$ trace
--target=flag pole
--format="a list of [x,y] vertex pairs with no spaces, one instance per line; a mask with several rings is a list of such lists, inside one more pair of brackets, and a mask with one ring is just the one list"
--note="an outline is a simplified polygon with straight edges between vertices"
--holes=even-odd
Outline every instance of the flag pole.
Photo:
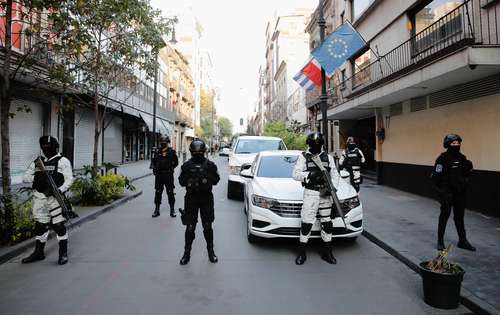
[[[321,89],[320,104],[320,108],[322,115],[322,131],[325,143],[324,146],[326,152],[329,152],[329,138],[328,131],[327,108],[327,100],[328,98],[326,88],[326,76],[325,71],[323,67],[321,67]],[[325,38],[326,20],[325,22],[323,11],[323,1],[319,0],[318,15],[318,23],[320,31],[320,45],[324,42]]]

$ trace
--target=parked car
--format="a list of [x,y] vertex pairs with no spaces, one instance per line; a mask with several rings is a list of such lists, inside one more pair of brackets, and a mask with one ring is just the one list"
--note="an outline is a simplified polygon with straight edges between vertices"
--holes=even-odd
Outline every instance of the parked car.
[[[241,175],[247,179],[244,194],[244,204],[247,215],[247,236],[250,243],[262,238],[298,238],[301,224],[300,214],[304,189],[300,183],[292,178],[293,168],[301,151],[273,151],[259,153],[253,163],[243,165]],[[362,221],[363,217],[363,208],[356,191],[348,182],[349,173],[342,171],[338,183],[334,183],[338,189],[337,193],[345,216],[346,228],[344,226],[342,220],[338,217],[333,220],[334,230],[333,237],[357,238],[363,231]],[[320,224],[318,220],[313,226],[311,237],[316,238],[320,237]]]
[[231,151],[230,152],[230,148],[226,147],[222,148],[219,152],[219,156],[224,157],[228,157]]
[[239,136],[233,143],[232,149],[229,155],[229,174],[227,196],[230,199],[242,199],[243,195],[243,190],[245,179],[240,176],[241,166],[246,163],[252,163],[258,153],[263,151],[276,150],[286,150],[287,148],[282,139],[277,137],[251,136]]

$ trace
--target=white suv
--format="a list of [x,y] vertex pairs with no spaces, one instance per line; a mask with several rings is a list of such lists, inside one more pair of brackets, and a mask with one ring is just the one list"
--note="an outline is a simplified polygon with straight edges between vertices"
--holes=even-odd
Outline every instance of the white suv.
[[228,199],[243,199],[243,191],[245,180],[240,174],[241,166],[246,163],[252,163],[256,155],[262,151],[281,150],[288,150],[282,139],[277,137],[253,136],[240,136],[234,141],[231,152],[229,154],[229,174],[227,195]]

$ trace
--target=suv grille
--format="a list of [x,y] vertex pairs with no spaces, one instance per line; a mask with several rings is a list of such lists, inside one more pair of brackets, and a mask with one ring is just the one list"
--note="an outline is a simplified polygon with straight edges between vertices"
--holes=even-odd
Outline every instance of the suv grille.
[[[302,207],[302,203],[279,202],[276,202],[270,209],[272,212],[282,217],[289,218],[300,218],[300,215]],[[346,214],[351,210],[347,204],[342,202],[341,201],[341,206],[344,214]],[[319,214],[318,212],[318,216],[319,218]]]
[[302,207],[302,203],[301,203],[276,202],[270,209],[272,212],[282,217],[289,218],[300,218],[301,209]]

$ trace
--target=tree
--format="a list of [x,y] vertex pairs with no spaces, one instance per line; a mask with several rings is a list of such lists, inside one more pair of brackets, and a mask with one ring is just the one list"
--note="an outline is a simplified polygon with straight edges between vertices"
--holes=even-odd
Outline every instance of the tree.
[[220,135],[222,138],[226,138],[230,139],[233,133],[233,127],[232,123],[228,118],[224,117],[220,117],[218,120]]
[[288,150],[305,150],[307,146],[306,143],[306,135],[299,132],[296,132],[286,126],[285,122],[281,121],[276,121],[272,122],[268,122],[264,127],[264,136],[271,136],[280,137],[284,141],[287,146]]
[[69,1],[65,9],[58,14],[59,19],[70,21],[70,26],[63,37],[56,45],[65,54],[65,65],[73,74],[77,84],[91,95],[92,99],[91,103],[95,114],[93,159],[94,176],[97,170],[99,138],[105,127],[105,120],[106,114],[109,110],[109,93],[120,86],[137,84],[136,76],[140,75],[141,70],[149,79],[154,77],[157,67],[157,54],[164,45],[162,37],[170,32],[172,24],[177,22],[173,19],[167,20],[161,17],[160,11],[152,9],[148,0],[78,0]]
[[0,120],[2,159],[1,165],[2,173],[3,204],[7,234],[11,231],[10,226],[13,221],[13,213],[11,200],[10,137],[10,119],[15,116],[16,111],[28,110],[24,108],[11,109],[14,83],[22,80],[29,81],[32,89],[42,86],[46,89],[53,84],[60,86],[65,84],[70,77],[61,64],[55,62],[49,52],[54,43],[58,42],[64,34],[61,30],[67,29],[67,21],[57,17],[67,1],[51,0],[0,0],[0,13],[4,13],[0,16],[0,50],[2,66],[0,74]]
[[200,127],[202,131],[198,136],[208,142],[210,138],[214,135],[214,124],[215,114],[214,101],[215,95],[213,91],[201,90],[200,111]]

